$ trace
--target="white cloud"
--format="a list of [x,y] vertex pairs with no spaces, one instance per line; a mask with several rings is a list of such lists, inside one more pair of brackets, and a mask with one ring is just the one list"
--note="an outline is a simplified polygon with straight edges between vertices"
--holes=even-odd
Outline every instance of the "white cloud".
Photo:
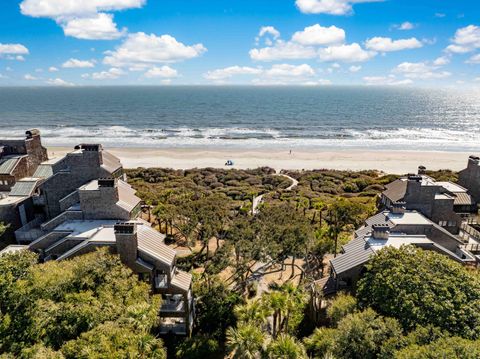
[[429,65],[428,63],[424,62],[410,63],[412,62],[403,62],[396,67],[393,71],[397,73],[401,74],[405,77],[411,79],[438,79],[445,78],[451,75],[451,73],[446,71],[438,71],[438,66]]
[[366,61],[375,56],[377,53],[370,51],[366,51],[360,47],[359,43],[354,43],[346,45],[331,46],[324,48],[319,49],[318,53],[320,60],[325,61],[357,62],[361,62]]
[[51,72],[56,72],[60,70],[56,67],[52,66],[50,67],[49,67],[48,71]]
[[442,66],[446,65],[450,63],[450,58],[446,56],[443,56],[439,57],[433,61],[433,65],[436,66]]
[[296,0],[296,5],[301,12],[309,14],[321,14],[321,13],[333,15],[344,15],[353,13],[352,5],[360,3],[376,2],[383,1],[381,0]]
[[362,68],[362,66],[357,66],[353,65],[349,67],[349,71],[353,73],[360,71]]
[[276,85],[292,83],[297,84],[307,81],[321,81],[318,79],[314,79],[316,72],[310,65],[306,64],[295,65],[287,64],[276,64],[266,69],[258,67],[257,68],[249,67],[234,66],[210,71],[204,74],[204,78],[220,83],[235,76],[257,76],[252,82],[258,85]]
[[413,37],[408,39],[393,40],[387,37],[373,37],[375,38],[368,39],[365,44],[366,48],[376,51],[381,52],[387,52],[398,51],[408,49],[413,49],[422,47],[424,45],[420,41]]
[[207,50],[201,43],[189,46],[177,41],[174,37],[167,35],[158,36],[154,34],[149,35],[142,32],[138,33],[130,34],[120,46],[114,51],[107,51],[103,63],[115,67],[124,67],[143,68],[150,67],[158,63],[171,63],[193,58],[198,57]]
[[452,44],[447,47],[446,50],[447,51],[455,53],[465,53],[473,51],[478,48],[480,48],[480,27],[473,25],[468,26],[464,27],[457,30],[453,39],[452,40]]
[[85,74],[81,76],[84,78],[90,78],[93,80],[113,80],[118,78],[121,76],[126,74],[124,71],[118,68],[111,68],[107,71],[95,72],[90,75],[91,74]]
[[154,67],[150,68],[147,72],[145,72],[144,76],[148,78],[173,78],[178,76],[178,71],[168,66],[164,65],[165,66],[158,67]]
[[38,80],[38,78],[34,76],[33,76],[30,74],[25,74],[24,77],[24,79],[30,81],[34,81]]
[[214,81],[219,81],[227,79],[237,75],[258,75],[264,71],[260,68],[256,68],[243,66],[232,66],[221,69],[209,71],[203,75],[206,79]]
[[302,31],[297,32],[293,35],[292,40],[303,45],[326,45],[339,44],[345,42],[345,31],[342,29],[335,26],[325,27],[320,26],[319,24],[315,24],[315,25],[307,27]]
[[319,80],[308,81],[301,83],[301,85],[306,86],[320,86],[331,85],[332,83],[332,81],[327,79],[317,79]]
[[278,78],[298,78],[298,77],[302,78],[309,77],[315,75],[315,71],[311,67],[310,65],[306,64],[299,65],[281,64],[276,64],[269,69],[264,71],[264,76]]
[[397,26],[396,26],[398,30],[402,30],[406,31],[407,30],[411,30],[415,28],[415,25],[413,23],[406,21],[401,24]]
[[24,55],[29,54],[29,51],[24,45],[20,44],[4,44],[0,43],[0,55],[18,55],[16,54]]
[[280,33],[277,29],[272,26],[264,26],[260,28],[258,36],[261,37],[262,37],[268,34],[273,36],[274,39],[276,39],[280,37]]
[[46,82],[47,84],[55,86],[63,86],[67,87],[74,86],[74,84],[70,82],[68,82],[60,78],[57,78],[53,79],[48,79]]
[[71,58],[62,64],[62,67],[65,68],[92,68],[95,66],[93,62],[92,61],[75,59],[76,58]]
[[117,11],[142,7],[146,2],[146,0],[90,0],[86,1],[72,0],[23,0],[20,5],[21,13],[28,16],[48,18],[55,20],[63,29],[66,36],[70,36],[82,39],[98,39],[107,40],[117,38],[123,35],[123,31],[119,31],[113,21],[113,16],[104,12]]
[[309,46],[305,46],[292,42],[286,42],[282,40],[277,40],[273,46],[257,49],[251,49],[249,53],[251,58],[256,61],[275,61],[285,59],[304,59],[313,58],[316,56],[316,52],[314,48]]
[[113,15],[104,13],[100,13],[88,18],[83,18],[73,19],[65,23],[60,24],[62,27],[66,36],[74,37],[79,39],[96,40],[109,40],[116,39],[125,35],[126,33],[126,28],[122,29],[121,31],[117,29],[117,25],[113,20]]
[[11,60],[24,61],[25,59],[23,55],[29,54],[29,51],[24,45],[20,44],[4,44],[0,43],[0,58],[4,58],[8,60]]
[[363,81],[364,80],[366,85],[370,85],[385,86],[385,85],[392,86],[396,86],[409,85],[413,83],[414,82],[410,79],[399,80],[393,75],[390,75],[386,76],[369,76],[363,77]]
[[466,63],[473,64],[480,64],[480,54],[478,54],[471,56],[466,62]]

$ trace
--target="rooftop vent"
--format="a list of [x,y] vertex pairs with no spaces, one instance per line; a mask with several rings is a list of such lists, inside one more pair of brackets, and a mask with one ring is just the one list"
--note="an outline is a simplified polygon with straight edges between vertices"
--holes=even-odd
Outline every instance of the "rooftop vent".
[[376,239],[388,239],[389,235],[390,228],[389,227],[387,224],[374,224],[372,227],[372,237]]
[[134,234],[136,231],[136,223],[128,222],[120,222],[114,225],[114,230],[115,234]]
[[422,175],[426,174],[426,167],[422,165],[418,167],[418,175]]
[[116,182],[114,178],[99,178],[98,181],[98,186],[101,187],[115,187],[115,184]]

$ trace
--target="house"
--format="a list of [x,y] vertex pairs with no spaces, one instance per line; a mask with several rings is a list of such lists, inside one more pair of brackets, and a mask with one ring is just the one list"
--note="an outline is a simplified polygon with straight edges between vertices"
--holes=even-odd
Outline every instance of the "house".
[[31,177],[27,177],[17,181],[10,191],[9,196],[0,200],[0,219],[14,225],[17,244],[6,247],[0,254],[25,249],[29,249],[38,253],[42,261],[54,260],[61,261],[96,250],[101,247],[107,247],[111,253],[119,255],[121,261],[143,280],[149,283],[153,292],[161,295],[163,300],[159,312],[160,334],[172,333],[180,335],[188,335],[192,329],[194,313],[194,301],[192,293],[192,276],[176,267],[176,252],[164,243],[165,236],[152,228],[148,222],[138,219],[141,210],[142,202],[136,195],[134,189],[126,182],[121,161],[106,151],[99,144],[82,144],[62,158],[45,161],[39,165]]
[[415,175],[411,174],[386,185],[386,189],[381,195],[381,203],[386,209],[391,208],[394,203],[399,202],[404,202],[407,210],[414,210],[418,211],[428,218],[446,229],[453,234],[458,234],[462,221],[462,217],[477,212],[477,205],[467,189],[458,184],[445,181],[437,181],[425,174],[425,167],[420,166],[418,174]]
[[78,201],[78,188],[92,180],[104,177],[124,178],[123,169],[120,160],[105,150],[98,144],[81,144],[75,147],[73,151],[62,157],[44,161],[38,164],[31,176],[20,179],[14,184],[6,197],[0,198],[0,221],[10,223],[9,236],[13,238],[13,231],[18,241],[23,242],[30,242],[43,234],[39,229],[41,223],[53,218]]
[[387,246],[392,246],[398,248],[403,245],[413,245],[427,250],[431,250],[441,253],[458,262],[465,264],[476,264],[477,258],[465,249],[463,241],[442,227],[427,218],[419,212],[405,209],[404,203],[397,203],[393,204],[392,211],[383,211],[367,219],[365,225],[355,232],[355,238],[343,247],[342,253],[330,261],[331,267],[331,275],[335,281],[337,289],[354,286],[365,270],[365,265],[377,251]]
[[32,176],[41,162],[48,160],[47,150],[42,146],[41,141],[40,131],[36,129],[26,131],[24,139],[18,140],[0,140],[0,192],[7,194],[19,179]]
[[467,168],[459,172],[458,184],[468,189],[469,192],[476,204],[480,204],[480,157],[472,155],[468,159]]

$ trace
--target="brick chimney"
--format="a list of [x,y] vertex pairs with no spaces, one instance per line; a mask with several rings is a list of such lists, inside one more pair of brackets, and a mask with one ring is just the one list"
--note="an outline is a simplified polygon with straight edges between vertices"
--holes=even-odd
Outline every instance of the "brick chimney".
[[138,244],[136,223],[128,222],[122,222],[114,225],[114,232],[115,234],[117,251],[119,255],[122,262],[129,267],[133,268],[137,259],[137,252]]
[[389,233],[390,229],[388,225],[386,224],[374,224],[372,227],[372,237],[375,239],[383,239],[385,240],[389,238]]
[[400,213],[405,213],[406,207],[406,202],[402,202],[399,201],[395,202],[391,205],[391,213],[397,214]]
[[422,165],[418,167],[418,175],[425,175],[426,173],[426,167]]

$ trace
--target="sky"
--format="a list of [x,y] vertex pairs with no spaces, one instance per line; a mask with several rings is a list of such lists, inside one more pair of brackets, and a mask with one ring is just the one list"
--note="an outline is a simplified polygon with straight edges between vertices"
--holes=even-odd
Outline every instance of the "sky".
[[340,85],[367,85],[446,87],[480,87],[480,1],[473,0],[188,0],[2,0],[0,7],[0,86],[194,85],[300,85],[317,86]]

